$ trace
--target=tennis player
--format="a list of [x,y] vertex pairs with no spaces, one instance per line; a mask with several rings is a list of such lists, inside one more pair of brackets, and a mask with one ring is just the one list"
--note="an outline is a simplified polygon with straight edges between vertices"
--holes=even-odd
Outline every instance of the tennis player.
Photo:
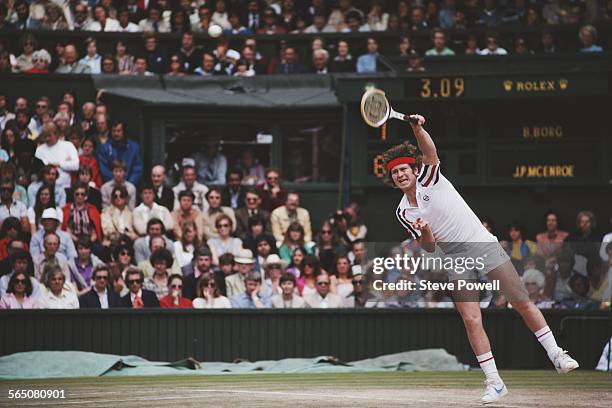
[[[485,229],[479,219],[448,180],[441,174],[440,163],[434,142],[424,128],[425,118],[420,115],[410,115],[411,125],[422,156],[417,156],[417,148],[407,142],[390,148],[383,155],[387,172],[387,181],[404,193],[396,211],[396,217],[412,238],[417,240],[430,253],[436,247],[442,250],[445,257],[481,257],[483,268],[460,274],[449,270],[449,281],[462,279],[471,281],[486,276],[490,281],[498,279],[501,291],[519,314],[544,348],[558,373],[566,373],[579,367],[578,363],[559,347],[540,310],[530,301],[516,270],[496,238]],[[463,320],[471,346],[486,377],[484,394],[480,401],[485,404],[495,402],[509,392],[497,370],[488,337],[483,328],[478,293],[457,291],[452,294],[454,302]]]

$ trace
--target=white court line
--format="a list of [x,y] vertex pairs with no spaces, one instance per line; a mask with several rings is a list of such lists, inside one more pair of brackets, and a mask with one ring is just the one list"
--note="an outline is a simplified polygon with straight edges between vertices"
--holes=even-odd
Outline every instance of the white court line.
[[[284,397],[291,396],[308,397],[318,399],[324,398],[331,399],[330,402],[336,402],[344,399],[361,400],[404,403],[439,403],[447,405],[469,406],[482,407],[481,403],[460,402],[456,402],[445,400],[426,399],[400,398],[371,397],[363,396],[354,396],[346,395],[340,396],[336,394],[306,393],[287,392],[277,391],[243,390],[211,389],[191,389],[181,388],[181,391],[193,391],[197,393],[214,393],[218,394],[222,393],[237,394],[258,394],[263,396]],[[193,399],[193,396],[173,396],[163,397],[163,396],[152,398],[148,396],[143,398],[135,397],[127,399],[93,400],[68,401],[68,400],[38,400],[18,405],[26,406],[57,405],[61,401],[61,405],[90,404],[100,404],[156,401]],[[501,403],[495,405],[510,408],[524,408],[523,406],[517,405],[509,405]],[[76,393],[71,395],[75,396]]]

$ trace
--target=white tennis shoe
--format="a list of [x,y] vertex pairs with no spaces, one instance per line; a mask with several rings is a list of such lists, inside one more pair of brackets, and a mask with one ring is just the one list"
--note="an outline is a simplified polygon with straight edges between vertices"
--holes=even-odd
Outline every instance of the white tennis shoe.
[[559,350],[552,360],[553,363],[557,372],[561,374],[565,374],[579,367],[579,365],[577,361],[573,359],[568,355],[566,351],[560,348]]
[[482,404],[487,404],[492,403],[497,401],[507,394],[508,394],[507,388],[503,382],[498,382],[494,380],[487,379],[484,383],[486,387],[485,391],[481,399]]

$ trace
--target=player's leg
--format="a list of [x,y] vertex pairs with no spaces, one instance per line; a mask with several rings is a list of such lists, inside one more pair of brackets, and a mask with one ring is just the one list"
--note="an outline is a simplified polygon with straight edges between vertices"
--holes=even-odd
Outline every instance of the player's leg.
[[508,261],[488,273],[489,280],[499,280],[499,285],[500,289],[512,306],[522,317],[524,321],[544,348],[556,369],[560,373],[566,373],[579,367],[578,363],[570,357],[557,344],[554,336],[541,312],[529,298],[516,270],[511,262]]
[[507,389],[499,375],[491,349],[489,340],[482,323],[482,316],[479,303],[470,299],[474,294],[458,293],[453,294],[455,305],[463,320],[470,344],[486,377],[485,383],[486,387],[483,397],[481,398],[481,402],[486,403],[491,403],[496,401],[508,393]]

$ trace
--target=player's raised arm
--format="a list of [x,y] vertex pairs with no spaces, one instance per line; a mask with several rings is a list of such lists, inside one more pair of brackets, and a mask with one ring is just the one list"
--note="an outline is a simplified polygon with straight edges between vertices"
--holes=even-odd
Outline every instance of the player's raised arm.
[[413,119],[409,122],[412,128],[417,141],[418,146],[423,156],[422,160],[425,165],[434,165],[438,163],[438,157],[436,147],[429,133],[424,129],[425,119],[422,115],[410,115],[410,119]]

